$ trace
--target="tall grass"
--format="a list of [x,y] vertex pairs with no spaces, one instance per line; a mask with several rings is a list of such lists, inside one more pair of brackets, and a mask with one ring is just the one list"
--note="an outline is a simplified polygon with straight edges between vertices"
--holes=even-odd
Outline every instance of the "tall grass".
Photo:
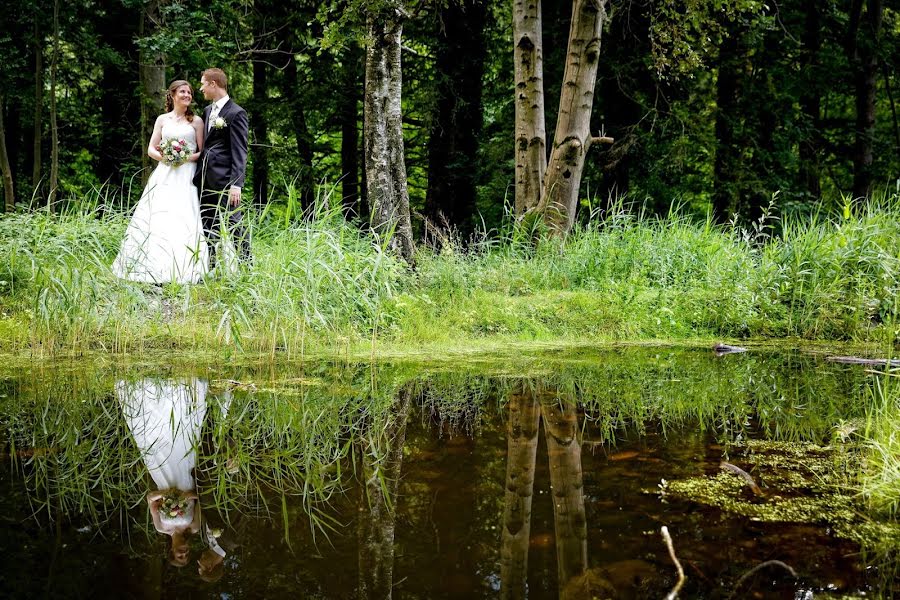
[[482,234],[465,249],[451,236],[439,237],[439,249],[422,248],[412,271],[369,234],[344,220],[334,197],[326,189],[317,200],[315,214],[303,217],[289,207],[249,213],[255,266],[193,286],[171,285],[159,287],[117,280],[109,271],[129,215],[93,199],[58,215],[39,210],[0,217],[0,252],[11,258],[0,269],[0,349],[38,353],[90,349],[124,353],[164,349],[298,356],[315,350],[339,354],[377,346],[462,345],[487,341],[517,342],[533,340],[589,341],[631,339],[794,336],[809,339],[872,341],[893,340],[900,286],[900,195],[847,205],[834,215],[823,210],[808,217],[766,221],[747,227],[697,222],[675,210],[661,217],[632,212],[620,204],[572,232],[565,241],[547,239],[520,224],[491,235]]

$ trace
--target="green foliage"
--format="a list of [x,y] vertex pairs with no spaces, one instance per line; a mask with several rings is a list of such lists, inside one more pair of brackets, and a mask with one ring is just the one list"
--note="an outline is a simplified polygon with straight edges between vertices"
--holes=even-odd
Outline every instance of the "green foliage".
[[674,211],[663,218],[630,213],[622,207],[575,231],[562,243],[514,226],[502,239],[484,238],[466,252],[448,240],[439,252],[422,251],[414,273],[343,218],[333,196],[324,195],[310,218],[278,209],[279,204],[252,218],[255,266],[193,286],[167,285],[162,288],[117,280],[109,269],[124,228],[126,216],[101,205],[93,212],[21,213],[0,218],[0,252],[13,258],[2,266],[0,342],[6,350],[44,351],[95,348],[127,353],[156,347],[294,355],[316,350],[365,352],[373,343],[385,347],[472,344],[483,342],[794,336],[810,339],[874,341],[891,339],[897,324],[900,261],[895,242],[900,236],[900,207],[897,196],[852,206],[836,217],[772,219],[771,215],[749,230],[694,221]]

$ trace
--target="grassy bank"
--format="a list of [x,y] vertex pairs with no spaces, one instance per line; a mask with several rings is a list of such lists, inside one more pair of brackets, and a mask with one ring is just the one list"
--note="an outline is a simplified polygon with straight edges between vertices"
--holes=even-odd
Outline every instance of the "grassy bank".
[[109,270],[127,221],[127,213],[96,209],[59,215],[38,211],[0,217],[0,250],[6,258],[0,276],[0,352],[17,353],[98,350],[120,353],[166,350],[276,354],[291,358],[311,352],[342,353],[421,347],[475,347],[492,343],[591,342],[621,340],[795,337],[803,339],[885,343],[896,338],[900,276],[900,198],[895,195],[881,201],[847,206],[843,212],[784,222],[771,219],[745,228],[697,222],[676,214],[664,218],[642,217],[621,209],[574,232],[563,244],[521,229],[483,238],[465,251],[448,239],[436,250],[421,250],[414,271],[386,252],[370,235],[343,221],[338,211],[322,211],[315,221],[295,221],[268,213],[252,220],[254,268],[192,286],[139,284],[117,280]]

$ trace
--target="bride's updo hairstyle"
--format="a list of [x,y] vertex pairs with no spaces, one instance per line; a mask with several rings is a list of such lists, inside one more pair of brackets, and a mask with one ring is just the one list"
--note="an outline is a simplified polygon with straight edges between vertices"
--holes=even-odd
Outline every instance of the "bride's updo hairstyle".
[[[185,80],[175,80],[170,85],[166,93],[165,106],[165,112],[171,112],[174,108],[174,95],[176,90],[180,87],[185,85],[189,87],[193,98],[194,92],[193,88],[189,82]],[[188,122],[192,122],[195,115],[194,114],[192,108],[188,105],[185,115]]]

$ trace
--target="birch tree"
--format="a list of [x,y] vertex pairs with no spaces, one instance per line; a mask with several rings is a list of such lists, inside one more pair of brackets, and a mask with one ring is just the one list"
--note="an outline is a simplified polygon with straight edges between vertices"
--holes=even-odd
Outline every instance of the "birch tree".
[[406,174],[401,105],[402,87],[401,48],[402,30],[406,14],[402,3],[388,1],[381,3],[366,3],[365,10],[367,37],[364,106],[364,150],[368,200],[373,229],[389,240],[389,246],[400,254],[408,262],[412,262],[415,251],[412,232]]
[[544,149],[546,141],[543,119],[543,104],[541,32],[541,13],[539,0],[514,0],[514,25],[516,88],[516,209],[519,216],[529,211],[539,214],[554,235],[565,235],[574,223],[581,178],[587,154],[591,146],[597,143],[612,143],[610,138],[591,135],[590,122],[599,57],[602,27],[606,19],[606,0],[574,0],[569,34],[566,64],[560,99],[560,106],[550,159],[546,162]]

